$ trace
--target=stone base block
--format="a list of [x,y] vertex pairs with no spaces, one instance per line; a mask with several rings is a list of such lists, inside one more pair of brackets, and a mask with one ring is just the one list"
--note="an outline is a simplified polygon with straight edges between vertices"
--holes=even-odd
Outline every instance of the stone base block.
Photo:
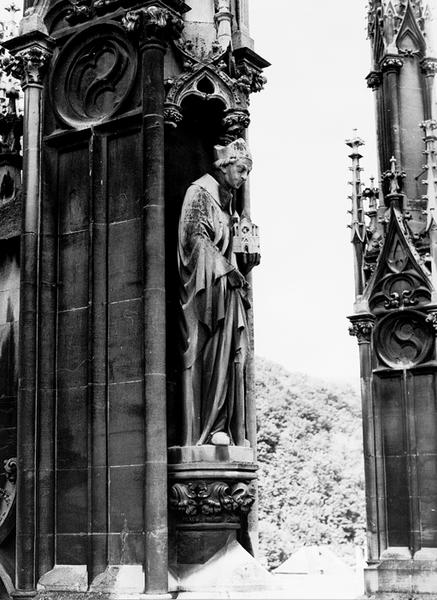
[[[255,485],[257,465],[253,461],[253,450],[249,447],[204,445],[206,446],[175,447],[169,448],[169,504],[170,508],[169,529],[169,565],[179,569],[180,565],[203,565],[233,540],[238,539],[243,545],[248,536],[247,531],[248,515],[255,500]],[[248,544],[247,550],[251,549]]]
[[194,592],[198,594],[212,593],[217,594],[228,592],[228,599],[230,592],[252,592],[267,590],[272,590],[278,587],[274,577],[265,570],[237,541],[233,540],[218,551],[205,564],[179,564],[172,569],[170,580],[171,587],[170,592]]
[[[145,579],[142,565],[109,565],[102,574],[98,575],[88,588],[87,569],[85,565],[58,565],[39,579],[37,591],[32,594],[36,600],[159,600],[169,600],[173,597],[168,594],[144,594]],[[18,594],[11,594],[17,598],[22,597]]]
[[37,590],[47,592],[51,591],[58,592],[85,592],[88,588],[88,577],[86,565],[56,565],[53,569],[42,576],[37,585]]
[[113,594],[142,594],[144,590],[144,586],[145,580],[142,565],[113,565],[107,567],[104,572],[95,578],[90,587],[90,591]]
[[365,589],[367,594],[376,600],[437,600],[437,561],[434,557],[432,549],[417,552],[414,558],[392,558],[388,556],[378,564],[365,568]]
[[[51,591],[45,592],[39,591],[33,598],[36,600],[174,600],[175,594],[166,593],[160,594],[133,594],[118,592],[120,593],[105,593],[98,591],[79,592]],[[21,598],[13,593],[12,598]]]

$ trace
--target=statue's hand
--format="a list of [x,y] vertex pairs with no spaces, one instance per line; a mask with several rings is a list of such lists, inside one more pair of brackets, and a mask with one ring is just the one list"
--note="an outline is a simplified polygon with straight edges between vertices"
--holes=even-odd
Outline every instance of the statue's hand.
[[252,270],[252,268],[260,264],[260,253],[249,253],[243,252],[245,253],[236,253],[237,261],[239,267],[242,272],[246,275]]
[[239,288],[243,287],[247,284],[246,280],[239,270],[236,269],[228,273],[228,280],[232,288]]

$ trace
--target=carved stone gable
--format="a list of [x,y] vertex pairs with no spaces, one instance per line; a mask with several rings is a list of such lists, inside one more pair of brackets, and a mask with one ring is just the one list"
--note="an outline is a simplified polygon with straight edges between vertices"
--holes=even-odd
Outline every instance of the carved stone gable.
[[422,32],[418,23],[418,19],[414,13],[411,3],[408,4],[403,20],[396,37],[396,45],[402,54],[413,54],[417,53],[424,54],[426,47],[426,43]]
[[431,41],[425,37],[425,14],[429,13],[429,5],[425,2],[398,1],[394,2],[382,0],[369,0],[368,31],[373,49],[374,64],[377,65],[385,55],[392,55],[403,54],[407,56],[424,55]]
[[375,270],[370,280],[365,296],[369,303],[370,311],[375,312],[411,307],[417,307],[430,301],[431,295],[431,284],[425,267],[420,264],[417,252],[409,241],[400,217],[396,209],[392,209],[386,240]]

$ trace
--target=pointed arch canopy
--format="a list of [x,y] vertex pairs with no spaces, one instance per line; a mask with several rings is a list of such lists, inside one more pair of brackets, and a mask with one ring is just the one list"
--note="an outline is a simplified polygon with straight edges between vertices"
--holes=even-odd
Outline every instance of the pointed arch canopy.
[[207,100],[213,99],[218,100],[223,104],[226,111],[235,110],[247,110],[247,98],[240,88],[238,81],[231,78],[223,71],[217,67],[206,64],[199,64],[191,71],[184,73],[170,83],[166,99],[167,105],[180,110],[185,99],[190,96],[195,96]]

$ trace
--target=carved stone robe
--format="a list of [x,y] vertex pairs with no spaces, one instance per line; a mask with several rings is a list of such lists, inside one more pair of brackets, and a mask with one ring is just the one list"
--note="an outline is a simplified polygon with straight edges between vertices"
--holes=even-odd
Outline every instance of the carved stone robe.
[[249,345],[247,319],[247,287],[232,288],[227,275],[238,268],[232,250],[232,194],[220,188],[219,183],[210,175],[205,175],[190,186],[186,192],[179,224],[178,254],[181,289],[183,356],[184,445],[200,445],[209,443],[212,435],[220,431],[228,434],[233,445],[245,445],[245,369]]

